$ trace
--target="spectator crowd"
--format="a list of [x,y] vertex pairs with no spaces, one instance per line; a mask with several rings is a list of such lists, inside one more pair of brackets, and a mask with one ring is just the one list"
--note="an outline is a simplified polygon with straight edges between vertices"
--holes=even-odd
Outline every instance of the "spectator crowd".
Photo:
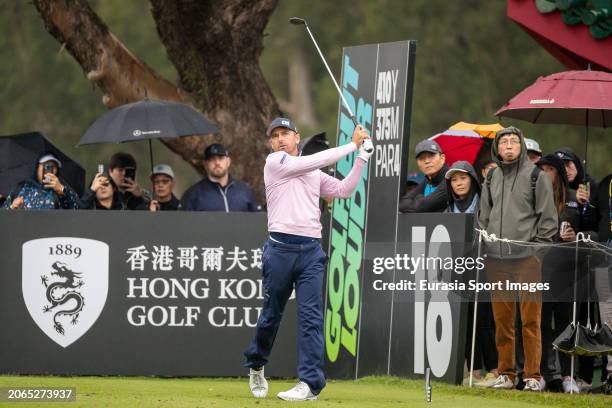
[[[467,213],[474,214],[476,227],[495,237],[525,243],[518,245],[484,242],[485,270],[488,281],[506,281],[529,283],[548,282],[559,292],[576,284],[571,274],[565,273],[575,260],[580,279],[593,270],[598,301],[577,300],[577,320],[584,325],[590,318],[590,327],[612,326],[611,265],[609,255],[601,256],[588,266],[581,255],[577,261],[560,243],[575,241],[579,231],[588,235],[612,249],[610,206],[612,199],[611,174],[598,183],[585,172],[581,159],[569,148],[560,148],[544,155],[538,142],[524,137],[519,128],[509,127],[498,131],[491,145],[491,155],[479,163],[479,172],[468,161],[457,161],[449,167],[440,145],[433,140],[423,140],[416,145],[415,156],[422,179],[413,174],[409,175],[405,193],[399,200],[399,211],[409,213],[434,212]],[[594,356],[577,357],[577,369],[572,377],[570,357],[553,349],[552,343],[573,320],[573,302],[567,299],[543,301],[540,293],[492,290],[479,302],[476,322],[472,321],[474,303],[469,304],[468,340],[466,350],[466,368],[472,360],[472,326],[476,325],[473,377],[476,385],[491,388],[576,393],[590,391],[594,380]],[[612,355],[602,357],[601,392],[612,393]]]
[[261,211],[261,207],[256,201],[253,190],[245,183],[230,176],[231,159],[228,150],[221,144],[216,143],[208,146],[204,152],[204,160],[207,172],[201,181],[190,187],[179,200],[174,193],[176,183],[175,174],[171,166],[164,164],[155,165],[150,176],[150,189],[144,188],[137,178],[137,162],[131,154],[120,152],[113,155],[108,162],[108,168],[101,168],[88,185],[81,197],[58,175],[63,163],[51,153],[44,153],[33,164],[32,177],[19,183],[3,200],[2,208],[13,210],[77,209],[98,210],[123,210],[174,211],[180,210],[193,211],[252,212]]

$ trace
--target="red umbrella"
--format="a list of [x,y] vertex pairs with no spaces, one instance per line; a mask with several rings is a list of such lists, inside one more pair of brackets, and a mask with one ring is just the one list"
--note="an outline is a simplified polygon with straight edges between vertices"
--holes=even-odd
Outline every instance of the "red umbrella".
[[564,124],[603,127],[612,127],[612,74],[604,72],[584,70],[586,71],[567,71],[539,78],[536,82],[519,93],[497,111],[494,115],[519,119],[535,123]]
[[586,127],[585,163],[586,161],[586,148],[588,144],[588,126],[604,127],[612,127],[612,74],[599,71],[583,70],[585,71],[569,71],[552,74],[545,77],[540,77],[536,82],[519,93],[497,111],[494,115],[519,119],[535,123],[581,125]]
[[440,146],[446,157],[446,163],[450,166],[456,161],[461,160],[465,160],[473,164],[484,141],[478,133],[468,130],[447,130],[431,137],[430,140],[435,140]]

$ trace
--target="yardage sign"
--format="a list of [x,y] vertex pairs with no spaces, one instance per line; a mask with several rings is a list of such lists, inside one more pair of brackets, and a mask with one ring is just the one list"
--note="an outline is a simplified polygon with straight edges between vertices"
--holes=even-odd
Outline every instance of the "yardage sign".
[[[397,206],[405,175],[407,157],[401,151],[408,146],[414,65],[415,42],[404,41],[344,48],[341,86],[343,93],[358,121],[369,133],[374,141],[375,151],[354,195],[348,199],[338,199],[334,201],[330,232],[329,265],[326,289],[326,342],[327,370],[335,377],[351,377],[360,376],[362,371],[382,374],[388,372],[388,346],[390,326],[390,319],[381,319],[380,313],[383,309],[390,317],[391,294],[373,293],[364,272],[371,269],[371,259],[375,256],[389,256],[394,253],[397,239]],[[338,146],[350,142],[354,127],[345,107],[341,104],[338,125]],[[338,162],[336,169],[337,176],[345,177],[352,167],[355,155]],[[368,327],[367,332],[360,332],[360,327]],[[363,302],[368,302],[369,306],[364,308]]]
[[[399,254],[435,254],[442,238],[463,243],[466,239],[465,217],[443,216],[439,214],[398,214],[398,200],[403,191],[406,174],[414,73],[415,41],[405,41],[344,48],[341,86],[345,97],[360,124],[368,131],[374,141],[375,151],[352,198],[334,200],[329,237],[329,268],[325,290],[326,302],[325,318],[326,372],[332,378],[354,378],[370,375],[392,374],[406,376],[420,376],[430,367],[434,376],[455,383],[461,380],[463,336],[465,330],[464,305],[433,297],[428,291],[409,293],[376,289],[375,281],[392,282],[414,278],[390,267],[373,274],[373,260],[377,258],[393,258]],[[338,146],[350,142],[354,126],[345,107],[341,103],[338,125]],[[337,176],[341,178],[348,174],[355,159],[355,154],[337,163]],[[417,272],[418,277],[434,277],[438,271],[424,270]],[[445,250],[451,250],[452,245],[442,245]]]

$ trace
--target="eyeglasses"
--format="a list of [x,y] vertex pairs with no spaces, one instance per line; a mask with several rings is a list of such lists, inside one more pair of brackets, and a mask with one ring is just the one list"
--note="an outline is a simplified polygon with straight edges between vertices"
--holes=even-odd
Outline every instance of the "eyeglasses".
[[511,145],[517,145],[521,143],[522,142],[518,139],[505,139],[503,140],[502,140],[498,143],[500,146]]

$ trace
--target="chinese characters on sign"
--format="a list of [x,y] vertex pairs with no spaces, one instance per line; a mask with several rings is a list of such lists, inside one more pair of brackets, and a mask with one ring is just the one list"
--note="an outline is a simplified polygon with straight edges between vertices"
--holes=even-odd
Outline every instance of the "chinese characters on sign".
[[[207,313],[208,323],[215,327],[255,327],[259,315],[264,292],[261,278],[262,248],[242,248],[236,245],[226,248],[222,246],[214,247],[154,245],[143,245],[127,248],[125,263],[129,268],[127,280],[127,298],[138,300],[138,304],[132,305],[127,311],[127,320],[133,327],[149,326],[192,327],[197,324],[201,313]],[[163,299],[164,304],[150,304]],[[219,302],[211,306],[212,301]]]
[[193,272],[199,264],[201,271],[225,271],[229,272],[237,268],[243,271],[250,269],[261,269],[262,263],[262,248],[255,248],[246,250],[236,246],[226,252],[223,247],[199,248],[195,246],[189,247],[178,247],[174,249],[166,245],[153,246],[149,249],[144,245],[126,249],[128,257],[125,262],[129,264],[131,271],[145,271],[146,263],[150,261],[152,271],[173,271],[175,267],[175,261],[178,261],[177,269],[185,269]]

